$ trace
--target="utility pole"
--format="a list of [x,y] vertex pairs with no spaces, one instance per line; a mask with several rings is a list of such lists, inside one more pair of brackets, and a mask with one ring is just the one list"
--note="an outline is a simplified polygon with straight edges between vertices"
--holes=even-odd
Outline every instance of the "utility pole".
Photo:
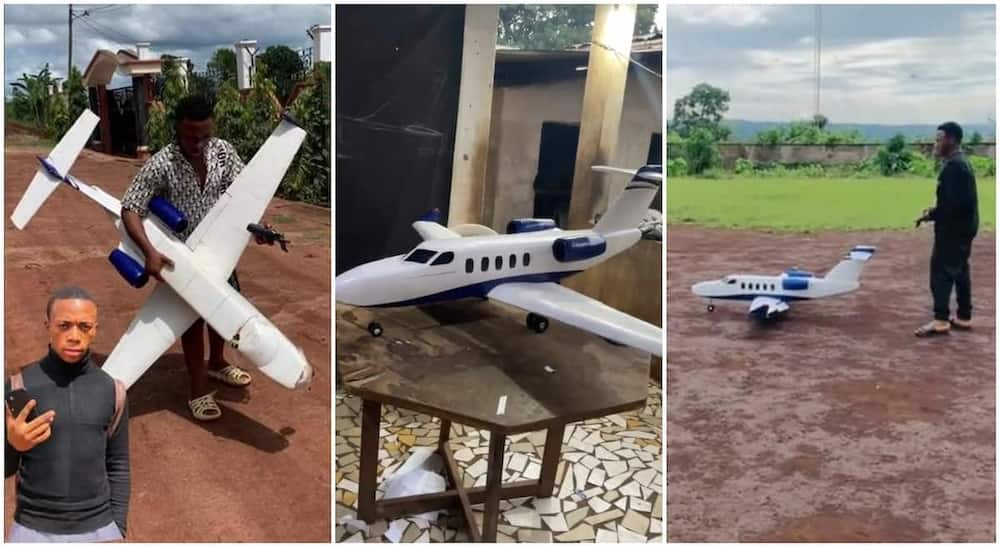
[[73,17],[72,12],[72,4],[69,4],[68,9],[68,65],[66,77],[68,81],[72,66],[72,50],[73,52],[72,43]]

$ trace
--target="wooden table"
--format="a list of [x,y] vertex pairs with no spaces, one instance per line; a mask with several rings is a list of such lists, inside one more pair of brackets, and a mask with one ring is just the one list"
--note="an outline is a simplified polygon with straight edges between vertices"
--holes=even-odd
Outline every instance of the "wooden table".
[[[362,427],[357,518],[368,522],[460,506],[474,541],[496,542],[499,500],[528,496],[549,497],[553,493],[565,426],[569,423],[642,408],[647,396],[648,355],[629,348],[619,347],[577,329],[555,322],[540,336],[525,327],[524,312],[490,302],[469,300],[433,306],[370,311],[337,304],[337,374],[346,391],[362,398]],[[381,405],[388,404],[441,418],[438,449],[445,463],[449,489],[441,493],[376,500]],[[448,443],[452,421],[490,432],[486,487],[465,488]],[[540,479],[502,484],[505,439],[508,435],[547,429]],[[364,328],[375,316],[384,328],[384,335],[374,339]],[[478,531],[471,506],[484,504],[483,528]],[[501,397],[506,397],[504,412],[498,413]]]

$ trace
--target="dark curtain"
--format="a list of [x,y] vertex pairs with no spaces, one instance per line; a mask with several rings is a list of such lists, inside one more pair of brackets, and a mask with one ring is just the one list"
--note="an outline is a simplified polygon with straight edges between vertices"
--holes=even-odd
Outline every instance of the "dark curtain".
[[458,103],[464,23],[464,6],[380,6],[344,5],[336,6],[336,227],[336,273],[340,273],[365,262],[408,251],[420,241],[410,224],[431,209],[440,208],[443,224],[447,218]]

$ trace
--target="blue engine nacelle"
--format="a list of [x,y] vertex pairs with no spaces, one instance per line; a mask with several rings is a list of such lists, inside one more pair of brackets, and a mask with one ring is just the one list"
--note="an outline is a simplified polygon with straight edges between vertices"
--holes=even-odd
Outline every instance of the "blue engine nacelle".
[[588,259],[599,256],[605,252],[607,246],[605,240],[598,236],[579,236],[581,237],[563,238],[558,238],[553,243],[553,256],[560,262],[570,262]]
[[154,196],[149,203],[149,210],[159,218],[168,227],[177,234],[186,230],[188,226],[188,220],[185,215],[164,198],[160,196]]
[[801,276],[793,276],[789,277],[782,278],[782,290],[793,290],[795,291],[808,289],[809,285],[809,277]]
[[148,276],[143,265],[126,253],[119,249],[114,249],[109,256],[109,260],[121,276],[132,286],[136,288],[142,288],[148,281]]
[[509,222],[507,226],[506,233],[511,234],[551,230],[556,228],[555,220],[549,219],[523,218],[521,219],[514,219]]

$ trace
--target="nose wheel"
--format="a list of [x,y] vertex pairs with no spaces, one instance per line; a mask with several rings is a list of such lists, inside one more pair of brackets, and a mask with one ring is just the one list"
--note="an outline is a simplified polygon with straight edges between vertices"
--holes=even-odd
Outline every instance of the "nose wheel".
[[377,322],[372,322],[368,324],[367,329],[373,337],[378,337],[382,335],[383,331],[383,327]]
[[708,304],[706,310],[710,313],[715,311],[715,305],[713,304]]
[[526,319],[526,323],[528,328],[540,334],[545,332],[549,325],[549,320],[543,316],[533,313],[529,313]]

